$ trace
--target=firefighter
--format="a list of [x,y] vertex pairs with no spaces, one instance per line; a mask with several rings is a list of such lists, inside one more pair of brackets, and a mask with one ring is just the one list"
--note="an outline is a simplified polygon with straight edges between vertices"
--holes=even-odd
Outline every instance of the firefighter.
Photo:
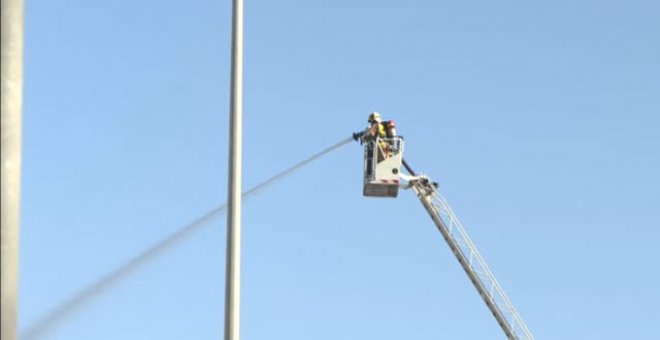
[[383,138],[387,137],[385,126],[382,121],[380,114],[377,112],[372,112],[368,118],[368,122],[371,126],[367,129],[366,136],[367,138],[371,137],[371,139],[375,139],[376,137]]
[[383,123],[379,113],[377,112],[372,112],[368,118],[369,127],[363,131],[355,133],[353,135],[354,140],[358,141],[362,143],[375,139],[376,137],[383,138],[387,137],[387,133],[386,126],[388,124]]
[[370,123],[370,127],[362,133],[357,133],[358,137],[362,137],[363,141],[371,139],[375,139],[376,137],[383,138],[393,138],[397,137],[395,122],[393,120],[385,121],[382,120],[380,114],[377,112],[372,112],[368,118],[368,122]]
[[368,122],[370,125],[367,129],[362,132],[353,134],[354,139],[358,140],[362,143],[370,141],[379,138],[378,147],[379,145],[378,162],[390,157],[391,157],[393,149],[391,143],[383,139],[396,137],[396,132],[393,120],[391,121],[383,122],[379,112],[372,112],[368,117]]

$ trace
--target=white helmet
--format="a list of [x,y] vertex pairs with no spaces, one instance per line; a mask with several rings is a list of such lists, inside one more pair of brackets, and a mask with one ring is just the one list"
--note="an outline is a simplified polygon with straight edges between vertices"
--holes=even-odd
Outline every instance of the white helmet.
[[377,112],[373,112],[369,115],[368,120],[369,123],[377,122],[381,122],[381,117],[379,113]]

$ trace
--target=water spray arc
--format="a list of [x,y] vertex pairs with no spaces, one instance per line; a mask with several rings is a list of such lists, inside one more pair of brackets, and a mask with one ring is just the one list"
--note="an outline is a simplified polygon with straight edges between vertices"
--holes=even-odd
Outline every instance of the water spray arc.
[[[212,210],[188,224],[184,225],[176,231],[130,259],[123,264],[86,287],[81,289],[75,294],[66,299],[25,330],[21,335],[21,340],[33,340],[42,338],[47,335],[63,322],[72,317],[84,307],[105,294],[124,280],[152,261],[163,255],[187,239],[211,221],[220,216],[226,211],[228,205],[224,204]],[[351,142],[353,138],[349,137],[313,155],[275,175],[241,194],[244,199],[254,196],[270,186],[291,175],[305,166],[339,148]]]

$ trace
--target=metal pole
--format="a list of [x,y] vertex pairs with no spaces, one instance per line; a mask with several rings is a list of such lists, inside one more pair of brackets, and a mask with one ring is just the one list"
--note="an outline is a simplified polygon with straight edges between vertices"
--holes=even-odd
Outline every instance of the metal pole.
[[1,161],[1,231],[0,235],[1,251],[1,291],[0,295],[1,311],[1,340],[15,340],[17,336],[18,259],[19,253],[19,239],[21,144],[22,112],[23,46],[23,0],[1,0],[1,7]]
[[242,87],[243,51],[243,0],[233,0],[232,57],[230,105],[230,126],[228,191],[227,238],[225,310],[225,340],[239,340],[240,312],[240,263],[241,241],[241,180],[242,158]]

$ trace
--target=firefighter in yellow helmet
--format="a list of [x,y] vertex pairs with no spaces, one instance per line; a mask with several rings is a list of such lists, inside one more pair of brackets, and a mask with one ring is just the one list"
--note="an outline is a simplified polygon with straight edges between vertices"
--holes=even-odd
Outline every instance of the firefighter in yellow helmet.
[[382,123],[381,115],[377,112],[372,112],[368,118],[368,122],[370,126],[367,130],[366,135],[374,139],[377,137],[382,138],[386,138],[386,132],[385,127]]
[[353,135],[354,139],[358,140],[362,143],[371,141],[379,138],[378,145],[378,162],[390,157],[392,153],[392,145],[386,141],[386,138],[391,138],[396,136],[394,122],[392,121],[383,122],[379,112],[372,112],[368,117],[368,123],[371,125],[365,130]]
[[362,143],[379,138],[393,138],[397,136],[395,124],[393,120],[391,120],[384,122],[378,112],[372,112],[368,117],[368,122],[370,125],[368,128],[361,132],[354,133],[353,137],[356,141],[360,141]]

